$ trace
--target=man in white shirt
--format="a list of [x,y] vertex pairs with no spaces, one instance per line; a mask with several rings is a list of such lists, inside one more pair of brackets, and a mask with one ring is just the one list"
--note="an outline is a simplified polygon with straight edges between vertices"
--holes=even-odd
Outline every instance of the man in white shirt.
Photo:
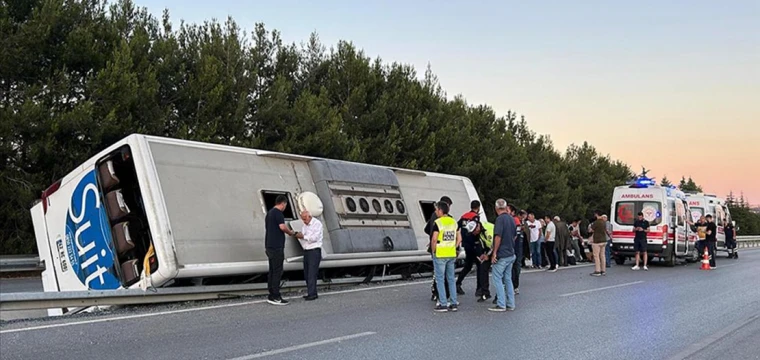
[[317,282],[320,260],[321,262],[321,250],[323,239],[323,227],[321,222],[317,219],[312,217],[308,211],[302,211],[300,217],[304,224],[301,232],[295,234],[304,250],[304,275],[307,286],[307,294],[303,299],[310,301],[317,299]]
[[534,268],[541,268],[541,251],[540,247],[541,243],[539,242],[541,230],[541,225],[539,221],[535,218],[535,214],[531,211],[528,215],[528,219],[527,223],[530,230],[529,237],[531,254],[532,266]]

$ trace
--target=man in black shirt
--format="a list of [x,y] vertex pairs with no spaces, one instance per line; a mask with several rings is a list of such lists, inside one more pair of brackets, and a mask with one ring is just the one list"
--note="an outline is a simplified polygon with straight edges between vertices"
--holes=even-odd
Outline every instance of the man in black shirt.
[[639,270],[640,254],[643,253],[643,269],[648,271],[647,265],[648,261],[647,246],[647,235],[650,225],[648,221],[644,219],[643,213],[639,211],[637,220],[634,223],[634,240],[635,260],[635,266],[631,269],[635,270]]
[[706,228],[707,228],[705,241],[708,248],[708,252],[710,260],[710,265],[711,269],[716,269],[715,254],[717,243],[717,227],[713,220],[713,216],[709,214],[706,216],[707,222]]
[[283,213],[287,206],[287,197],[283,195],[278,195],[275,202],[275,206],[268,211],[265,220],[265,250],[269,261],[268,284],[269,295],[267,302],[273,305],[287,305],[289,301],[282,299],[280,292],[280,284],[283,271],[285,238],[285,234],[292,236],[297,235],[287,227]]

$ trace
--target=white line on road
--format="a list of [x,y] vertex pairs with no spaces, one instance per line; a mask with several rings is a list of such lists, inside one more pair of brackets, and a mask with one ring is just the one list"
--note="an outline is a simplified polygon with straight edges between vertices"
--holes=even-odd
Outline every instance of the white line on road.
[[576,292],[559,295],[561,297],[573,296],[576,295],[588,293],[604,290],[615,288],[616,288],[644,283],[644,281],[638,281],[634,282],[626,283],[616,285],[598,288],[592,289]]
[[[176,314],[241,306],[251,305],[265,303],[267,300],[250,301],[226,304],[197,307],[185,309],[165,311],[150,313],[122,316],[103,318],[90,320],[76,321],[14,329],[0,330],[0,334],[14,333],[19,332],[50,329],[64,327],[116,321],[143,318]],[[405,283],[374,286],[366,288],[351,289],[321,293],[320,296],[344,294],[407,286],[419,285],[423,284],[430,285],[430,278],[423,280]],[[559,270],[565,270],[594,265],[592,264],[587,264],[570,267],[563,267]],[[545,270],[528,270],[521,273],[532,273],[545,272]],[[299,296],[286,297],[288,300],[301,298]]]
[[[132,319],[143,318],[175,314],[199,311],[250,305],[263,303],[267,300],[251,301],[227,304],[207,306],[192,308],[151,313],[114,317],[90,320],[70,322],[14,329],[0,330],[0,334],[47,329],[71,326]],[[323,293],[319,296],[343,294],[359,292],[398,287],[425,284],[430,285],[430,280],[405,283],[376,286],[365,288],[344,290]],[[294,296],[285,298],[288,300],[300,298],[300,296]]]
[[329,344],[352,339],[362,337],[368,336],[376,334],[375,332],[365,332],[361,333],[328,339],[320,341],[309,343],[273,350],[249,355],[235,358],[230,360],[247,360],[280,354],[290,352],[307,348]]

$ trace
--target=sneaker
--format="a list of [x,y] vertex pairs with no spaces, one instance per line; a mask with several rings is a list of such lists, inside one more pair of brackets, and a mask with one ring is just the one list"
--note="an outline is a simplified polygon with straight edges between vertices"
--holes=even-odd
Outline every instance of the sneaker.
[[551,267],[548,271],[548,272],[552,272],[553,273],[558,271],[558,268],[555,268],[551,269]]
[[631,268],[633,269],[632,270],[636,271],[641,269],[640,268],[639,266],[635,266]]
[[461,285],[457,285],[457,294],[460,295],[465,295],[465,293],[462,288]]
[[484,302],[488,300],[489,298],[490,300],[490,295],[482,295],[478,298],[477,302]]
[[606,272],[602,272],[601,274],[602,276],[606,276]]
[[495,306],[490,308],[487,310],[494,312],[506,312],[507,310],[506,308],[498,306]]
[[456,312],[458,309],[458,305],[456,304],[451,304],[453,305],[449,305],[448,310],[454,312]]
[[438,301],[438,298],[434,293],[431,297],[431,301]]
[[643,270],[648,271],[648,267],[645,265],[643,268]]
[[716,267],[712,266],[709,268],[712,270],[716,269]]
[[316,295],[312,296],[308,296],[304,298],[306,302],[307,301],[312,301],[318,299],[318,296]]
[[514,291],[514,292],[516,295],[519,294],[519,288],[515,288]]
[[435,312],[446,312],[448,311],[448,307],[444,306],[445,305],[438,304],[434,309]]
[[267,302],[272,305],[282,306],[290,304],[289,303],[288,301],[281,298],[277,298],[279,299],[268,299]]
[[506,311],[515,311],[515,308],[513,307],[506,307]]
[[600,272],[594,272],[589,275],[594,276],[598,277],[603,275],[602,274],[601,272]]

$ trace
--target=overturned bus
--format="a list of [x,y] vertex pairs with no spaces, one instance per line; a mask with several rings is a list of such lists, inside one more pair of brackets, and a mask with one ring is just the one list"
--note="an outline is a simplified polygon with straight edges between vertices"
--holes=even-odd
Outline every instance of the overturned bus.
[[[263,282],[268,266],[264,248],[264,217],[279,195],[287,196],[286,220],[294,227],[299,226],[299,210],[308,210],[324,224],[321,271],[332,271],[334,276],[344,276],[358,269],[391,264],[408,270],[431,260],[426,248],[428,237],[423,230],[437,200],[447,194],[453,201],[452,213],[455,217],[467,211],[471,200],[480,200],[471,180],[463,177],[228,146],[134,134],[121,140],[89,159],[44,191],[40,200],[31,209],[39,255],[45,266],[42,276],[44,291],[98,290],[190,284],[213,284],[215,280],[249,281],[258,275]],[[284,270],[293,271],[303,268],[303,252],[298,242],[292,238],[286,241]]]

